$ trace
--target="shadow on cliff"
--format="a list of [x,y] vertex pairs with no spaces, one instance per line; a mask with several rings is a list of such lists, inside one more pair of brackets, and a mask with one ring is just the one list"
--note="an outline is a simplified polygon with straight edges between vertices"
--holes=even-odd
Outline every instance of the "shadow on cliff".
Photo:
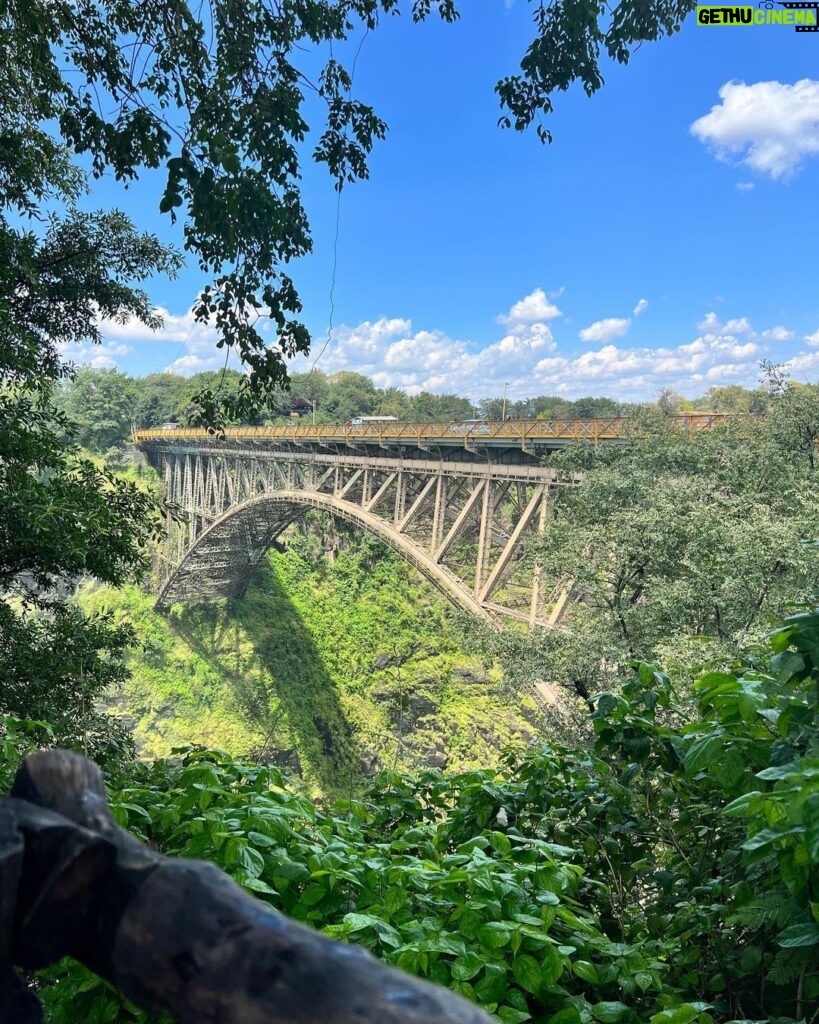
[[244,599],[185,607],[170,616],[169,622],[190,648],[205,659],[227,681],[244,716],[265,735],[264,747],[254,753],[261,760],[268,759],[318,785],[328,797],[350,791],[361,770],[361,754],[338,697],[337,690],[299,613],[269,563],[264,560]]

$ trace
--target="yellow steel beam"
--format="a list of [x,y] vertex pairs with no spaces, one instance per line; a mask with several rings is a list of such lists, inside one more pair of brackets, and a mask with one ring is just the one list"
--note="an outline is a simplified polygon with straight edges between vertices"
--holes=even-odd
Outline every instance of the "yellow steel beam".
[[[528,442],[548,440],[568,441],[582,439],[600,441],[621,439],[629,436],[629,422],[627,417],[588,419],[482,421],[476,424],[453,421],[448,423],[406,423],[366,424],[356,427],[347,424],[293,425],[226,428],[224,435],[226,440],[263,439],[299,442],[330,441],[348,444],[364,439],[426,442],[445,439],[477,442],[501,439],[524,445]],[[160,440],[173,441],[202,441],[215,439],[213,434],[203,429],[182,427],[177,429],[154,428],[134,431],[133,439],[136,444]],[[709,429],[730,418],[727,414],[687,413],[669,418],[674,425],[686,430]]]

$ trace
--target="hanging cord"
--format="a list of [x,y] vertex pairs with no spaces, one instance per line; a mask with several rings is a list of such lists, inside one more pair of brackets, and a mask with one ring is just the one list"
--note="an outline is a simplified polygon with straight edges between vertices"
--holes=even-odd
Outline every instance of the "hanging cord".
[[[340,231],[341,200],[343,189],[343,184],[340,180],[337,195],[334,241],[330,291],[329,292],[329,322],[327,336],[321,349],[313,361],[306,379],[310,377],[329,346],[333,336],[335,311],[335,294],[338,259],[338,247]],[[357,47],[351,67],[350,84],[350,95],[353,90],[358,59],[370,29],[366,27]]]

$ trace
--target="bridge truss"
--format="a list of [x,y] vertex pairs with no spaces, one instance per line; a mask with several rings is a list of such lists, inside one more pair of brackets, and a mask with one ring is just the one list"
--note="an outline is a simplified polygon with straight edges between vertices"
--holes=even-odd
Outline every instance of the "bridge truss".
[[551,470],[535,465],[511,465],[353,454],[349,451],[279,450],[208,438],[174,442],[166,437],[137,439],[164,480],[166,498],[179,512],[168,516],[166,543],[160,559],[158,607],[166,607],[178,602],[242,596],[267,549],[313,508],[332,514],[372,534],[402,556],[456,606],[490,622],[510,618],[532,625],[553,626],[560,620],[568,595],[566,580],[548,581],[528,555],[533,537],[547,528],[551,496],[558,485]]

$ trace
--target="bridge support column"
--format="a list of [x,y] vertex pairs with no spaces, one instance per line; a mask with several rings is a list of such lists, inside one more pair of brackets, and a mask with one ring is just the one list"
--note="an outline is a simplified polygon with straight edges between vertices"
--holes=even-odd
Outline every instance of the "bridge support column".
[[447,478],[442,475],[437,477],[432,526],[429,550],[434,554],[442,542],[445,520],[447,497]]
[[[533,573],[532,594],[529,621],[530,628],[535,626],[540,616],[543,599],[543,582],[542,578],[543,572],[542,567],[538,562],[534,568]],[[537,535],[542,536],[545,531],[548,507],[547,494],[543,495],[540,506],[537,530]]]
[[478,548],[475,573],[474,593],[476,597],[480,595],[485,577],[488,571],[494,513],[493,489],[491,480],[485,480],[482,498],[482,505],[479,529]]
[[404,517],[407,491],[407,480],[406,475],[403,471],[399,471],[396,484],[396,490],[393,521],[393,525],[397,528]]

